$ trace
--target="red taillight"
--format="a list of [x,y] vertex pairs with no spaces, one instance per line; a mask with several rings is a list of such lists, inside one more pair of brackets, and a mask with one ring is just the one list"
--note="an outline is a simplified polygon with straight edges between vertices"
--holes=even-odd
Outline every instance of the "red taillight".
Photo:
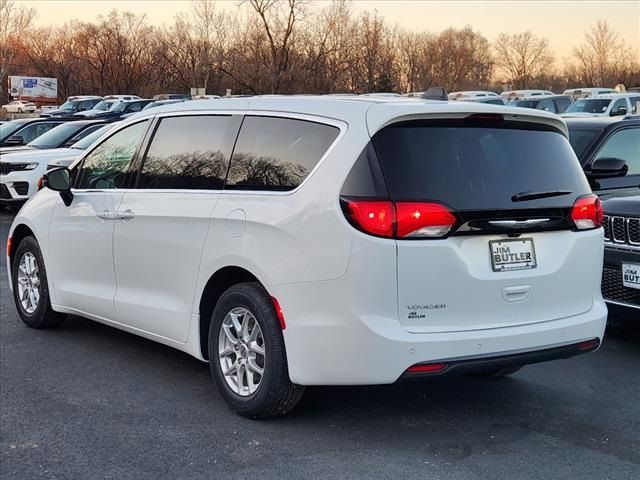
[[349,217],[356,227],[369,234],[388,238],[438,238],[448,234],[456,222],[456,216],[446,207],[438,203],[415,202],[361,201],[347,201],[346,205]]
[[603,211],[600,199],[595,194],[588,194],[577,199],[574,204],[571,213],[571,218],[579,230],[591,229],[600,227],[603,220]]
[[393,237],[394,213],[393,203],[389,201],[348,201],[347,207],[353,221],[365,232],[374,235],[385,237]]
[[416,203],[402,202],[396,204],[396,234],[398,238],[426,238],[441,237],[447,234],[456,223],[456,218],[447,208],[440,204],[432,203]]
[[429,363],[427,364],[417,364],[410,367],[406,370],[406,373],[436,373],[444,371],[447,367],[447,363]]
[[37,183],[37,189],[38,191],[42,189],[43,187],[44,181],[44,177],[40,177]]
[[271,298],[278,318],[281,329],[284,330],[286,329],[286,324],[281,306],[276,298],[272,296]]
[[502,122],[504,119],[501,114],[485,113],[475,113],[477,114],[472,114],[466,117],[465,116],[465,120],[479,121],[488,122]]

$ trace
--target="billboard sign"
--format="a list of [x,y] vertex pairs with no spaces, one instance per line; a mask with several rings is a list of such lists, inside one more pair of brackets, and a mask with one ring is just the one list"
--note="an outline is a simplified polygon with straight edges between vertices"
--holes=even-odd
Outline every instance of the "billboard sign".
[[9,91],[12,98],[17,99],[19,98],[24,100],[36,102],[53,102],[57,101],[57,78],[14,76],[9,76]]

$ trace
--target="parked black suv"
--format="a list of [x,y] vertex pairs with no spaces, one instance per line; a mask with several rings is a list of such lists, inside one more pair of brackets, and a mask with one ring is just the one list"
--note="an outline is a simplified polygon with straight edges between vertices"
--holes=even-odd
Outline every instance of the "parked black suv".
[[608,304],[613,317],[640,321],[640,194],[638,196],[608,199],[603,203],[605,214],[603,225],[605,233],[605,251],[602,284],[602,293]]
[[629,117],[599,118],[570,118],[566,119],[569,130],[571,144],[591,184],[592,190],[603,199],[615,196],[630,196],[640,194],[640,117],[628,116]]

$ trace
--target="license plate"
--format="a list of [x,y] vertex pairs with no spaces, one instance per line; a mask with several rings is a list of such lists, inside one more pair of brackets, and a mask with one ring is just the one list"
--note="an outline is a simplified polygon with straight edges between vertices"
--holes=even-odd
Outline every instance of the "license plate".
[[626,264],[622,263],[622,270],[623,286],[636,289],[640,289],[640,265],[636,264]]
[[532,269],[537,267],[533,238],[523,238],[512,240],[495,240],[489,242],[491,261],[493,271],[498,272]]

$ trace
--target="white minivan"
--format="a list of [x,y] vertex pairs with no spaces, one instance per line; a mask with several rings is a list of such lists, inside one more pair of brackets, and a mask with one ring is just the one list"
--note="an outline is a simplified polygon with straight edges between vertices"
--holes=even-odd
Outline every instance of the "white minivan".
[[600,348],[608,312],[599,291],[603,253],[602,211],[568,142],[565,121],[547,112],[475,103],[368,97],[300,97],[268,96],[181,103],[143,112],[114,127],[68,168],[50,169],[43,178],[46,186],[22,208],[10,228],[7,263],[16,306],[21,319],[32,328],[56,327],[67,314],[76,314],[169,345],[210,363],[211,374],[232,410],[255,419],[283,414],[295,406],[307,385],[369,385],[458,374],[506,375],[529,363],[570,357]]

